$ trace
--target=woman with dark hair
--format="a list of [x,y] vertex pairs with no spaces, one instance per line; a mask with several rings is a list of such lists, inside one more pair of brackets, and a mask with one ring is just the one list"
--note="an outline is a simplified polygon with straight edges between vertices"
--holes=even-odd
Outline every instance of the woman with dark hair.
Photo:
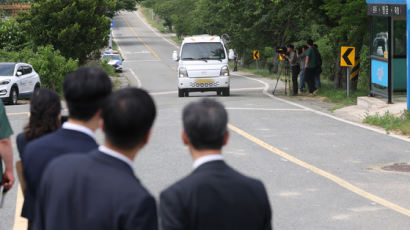
[[[35,91],[31,99],[30,104],[30,116],[28,124],[25,127],[23,132],[18,135],[16,140],[18,149],[20,156],[21,160],[24,153],[24,150],[27,143],[42,136],[53,132],[57,130],[61,127],[61,103],[59,95],[56,92],[49,89],[42,88]],[[23,167],[20,160],[16,164],[17,173],[20,181],[21,186],[26,197],[25,188],[25,181],[23,176],[24,164]],[[23,205],[21,216],[27,218],[28,206]],[[29,220],[28,227],[29,230],[32,228],[32,224]]]
[[49,89],[42,88],[35,91],[31,99],[30,104],[30,114],[29,123],[25,126],[24,131],[17,136],[17,145],[20,156],[20,158],[23,153],[25,147],[28,142],[44,135],[55,131],[61,127],[61,104],[59,95],[55,92]]

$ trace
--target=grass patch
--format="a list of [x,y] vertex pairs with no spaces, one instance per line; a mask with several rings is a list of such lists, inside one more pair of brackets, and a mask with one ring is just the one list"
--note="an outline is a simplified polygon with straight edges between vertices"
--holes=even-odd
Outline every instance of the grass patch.
[[112,43],[112,49],[114,50],[118,50],[119,52],[119,50],[118,46],[114,40],[113,38]]
[[164,21],[163,20],[156,17],[152,18],[152,9],[141,7],[141,11],[145,17],[147,21],[151,26],[155,28],[162,33],[170,33],[169,29],[168,28],[163,26]]
[[367,91],[363,90],[350,91],[350,97],[347,97],[347,95],[346,90],[342,89],[336,89],[333,84],[333,82],[331,82],[325,79],[321,79],[321,83],[322,87],[320,88],[318,93],[317,96],[319,96],[326,97],[328,102],[335,103],[339,104],[339,109],[345,106],[353,105],[357,104],[357,97],[369,95]]
[[393,130],[400,131],[404,134],[406,135],[410,135],[410,113],[409,111],[405,111],[400,117],[396,117],[391,114],[387,112],[383,115],[378,114],[370,116],[370,115],[366,116],[366,117],[363,122],[384,128],[388,133]]
[[105,71],[109,76],[115,77],[119,77],[120,75],[116,72],[114,67],[110,65],[109,65],[105,62],[103,62],[99,60],[95,60],[85,64],[88,66],[95,66],[99,67]]
[[182,38],[182,40],[180,39],[176,36],[171,36],[170,39],[174,41],[176,43],[180,45],[182,44],[183,40]]

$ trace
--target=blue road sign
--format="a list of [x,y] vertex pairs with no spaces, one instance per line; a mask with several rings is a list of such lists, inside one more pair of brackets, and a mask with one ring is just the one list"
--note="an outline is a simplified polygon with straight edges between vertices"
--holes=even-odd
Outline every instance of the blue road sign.
[[111,23],[111,28],[115,28],[115,22],[113,20]]

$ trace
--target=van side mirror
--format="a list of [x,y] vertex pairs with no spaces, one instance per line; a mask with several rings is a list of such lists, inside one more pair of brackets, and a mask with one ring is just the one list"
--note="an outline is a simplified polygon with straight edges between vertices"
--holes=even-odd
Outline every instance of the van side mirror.
[[18,76],[18,77],[22,75],[22,72],[21,71],[17,71],[16,76]]
[[175,61],[179,61],[179,59],[177,51],[173,51],[172,55],[172,59]]
[[228,59],[229,58],[231,60],[235,59],[234,58],[234,53],[233,49],[229,49]]

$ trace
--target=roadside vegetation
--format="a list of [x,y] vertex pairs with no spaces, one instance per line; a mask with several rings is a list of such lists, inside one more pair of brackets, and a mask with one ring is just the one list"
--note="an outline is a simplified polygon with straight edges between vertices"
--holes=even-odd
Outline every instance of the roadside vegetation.
[[[163,33],[171,33],[171,32],[168,27],[166,27],[164,26],[165,22],[163,19],[155,15],[153,18],[153,9],[149,8],[141,7],[141,11],[149,24],[160,32]],[[183,38],[184,37],[171,36],[170,39],[172,39],[175,43],[180,44],[182,44]]]
[[366,123],[382,127],[383,128],[388,132],[392,131],[401,132],[401,133],[410,137],[410,112],[408,111],[404,111],[404,113],[399,117],[397,117],[387,112],[383,115],[378,114],[370,116],[370,115],[365,118],[364,121]]

